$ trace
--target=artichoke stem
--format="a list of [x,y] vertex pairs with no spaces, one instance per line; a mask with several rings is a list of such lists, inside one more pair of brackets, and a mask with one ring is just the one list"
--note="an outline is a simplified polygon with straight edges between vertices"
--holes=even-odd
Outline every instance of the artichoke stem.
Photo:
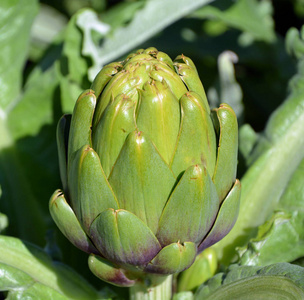
[[131,287],[130,288],[130,300],[170,300],[172,296],[172,281],[173,275],[168,275],[166,279],[159,284],[155,286],[149,287],[144,283],[138,283]]

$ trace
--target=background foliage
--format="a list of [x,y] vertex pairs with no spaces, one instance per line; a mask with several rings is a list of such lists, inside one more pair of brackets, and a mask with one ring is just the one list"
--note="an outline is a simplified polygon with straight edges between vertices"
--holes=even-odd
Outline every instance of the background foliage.
[[[0,201],[0,290],[3,298],[18,299],[26,296],[30,299],[90,299],[127,298],[127,291],[107,285],[94,277],[87,268],[87,257],[67,242],[51,220],[48,210],[49,197],[60,184],[55,136],[56,124],[61,115],[71,111],[80,92],[88,87],[101,66],[113,60],[118,60],[134,49],[154,46],[174,57],[182,53],[192,58],[196,65],[212,106],[225,102],[231,104],[237,113],[240,127],[240,146],[238,176],[242,180],[243,190],[240,217],[231,233],[214,247],[222,271],[198,289],[196,296],[222,299],[231,282],[243,282],[258,272],[261,276],[288,276],[289,290],[295,289],[297,297],[303,294],[303,279],[304,230],[304,32],[301,28],[304,18],[304,0],[240,0],[236,1],[216,0],[168,0],[164,1],[144,0],[67,0],[63,1],[1,0],[0,7],[0,181],[2,193]],[[271,269],[270,264],[277,264]]]

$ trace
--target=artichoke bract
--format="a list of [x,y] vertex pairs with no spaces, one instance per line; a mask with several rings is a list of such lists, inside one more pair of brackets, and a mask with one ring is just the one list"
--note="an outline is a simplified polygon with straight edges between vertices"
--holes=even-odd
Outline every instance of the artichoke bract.
[[168,55],[152,47],[130,54],[123,62],[114,62],[104,67],[96,77],[90,89],[83,92],[78,98],[72,115],[64,115],[59,122],[57,132],[60,172],[63,188],[54,193],[50,201],[50,211],[53,219],[64,235],[77,247],[89,254],[89,267],[94,274],[103,280],[119,286],[131,286],[145,277],[159,275],[163,276],[183,271],[194,262],[196,255],[223,238],[232,228],[238,215],[241,184],[236,178],[238,135],[237,119],[231,107],[225,103],[211,111],[195,65],[187,56],[180,55],[173,62]]

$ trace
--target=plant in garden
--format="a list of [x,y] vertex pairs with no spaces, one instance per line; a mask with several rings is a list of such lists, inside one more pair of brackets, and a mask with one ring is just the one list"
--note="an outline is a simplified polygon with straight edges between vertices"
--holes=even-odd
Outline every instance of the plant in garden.
[[218,241],[228,233],[235,223],[238,212],[241,186],[236,176],[238,141],[238,128],[235,113],[229,105],[221,104],[219,108],[210,111],[203,87],[194,64],[188,56],[180,55],[173,61],[165,54],[152,47],[129,54],[124,61],[111,63],[103,68],[96,77],[90,90],[84,91],[78,98],[72,116],[64,115],[58,123],[57,139],[63,191],[57,190],[50,199],[50,212],[55,222],[65,236],[77,247],[90,254],[89,267],[96,276],[115,285],[129,287],[143,282],[148,287],[159,284],[168,275],[183,271],[192,265],[197,254]]
[[[0,299],[92,300],[151,299],[191,300],[270,299],[304,299],[304,36],[302,0],[288,1],[253,0],[210,0],[76,1],[0,0],[0,67],[0,256]],[[238,122],[238,163],[236,157],[237,124],[231,107],[236,114]],[[242,179],[241,197],[238,202],[239,184],[235,177]],[[194,62],[182,54],[173,61],[169,58],[185,52]],[[145,48],[126,57],[127,52],[138,48]],[[145,49],[153,44],[169,56],[152,48]],[[50,201],[50,194],[62,185],[62,191],[57,190]],[[201,80],[206,88],[208,105]]]

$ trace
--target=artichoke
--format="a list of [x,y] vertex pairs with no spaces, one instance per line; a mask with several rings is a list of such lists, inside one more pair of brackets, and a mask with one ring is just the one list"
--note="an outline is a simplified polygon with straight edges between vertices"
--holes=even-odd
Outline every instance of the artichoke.
[[111,63],[103,68],[96,77],[90,89],[83,92],[78,98],[72,115],[64,115],[58,123],[57,132],[60,172],[63,189],[55,191],[50,201],[50,211],[53,219],[64,235],[77,247],[89,254],[89,267],[94,274],[103,280],[119,286],[131,286],[144,278],[155,278],[183,271],[191,266],[198,254],[224,237],[232,228],[237,218],[241,188],[236,176],[238,137],[237,119],[231,107],[225,103],[211,111],[194,63],[187,57],[181,54],[173,62],[168,55],[152,47],[130,54],[124,61]]

